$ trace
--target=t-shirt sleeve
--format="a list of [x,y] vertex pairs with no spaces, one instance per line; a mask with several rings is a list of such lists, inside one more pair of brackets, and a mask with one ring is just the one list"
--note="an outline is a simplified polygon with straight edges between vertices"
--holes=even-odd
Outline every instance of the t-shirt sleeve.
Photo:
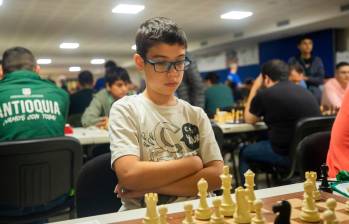
[[121,157],[128,155],[134,155],[140,157],[140,153],[138,136],[137,131],[136,117],[132,109],[123,103],[115,102],[110,110],[109,125],[109,132],[111,155],[111,165],[113,165],[114,161]]
[[257,92],[256,96],[252,99],[250,107],[250,113],[251,113],[256,116],[259,117],[263,116],[264,111],[262,101],[261,92],[259,92],[261,91]]
[[205,112],[202,110],[200,110],[199,124],[200,140],[200,144],[199,155],[201,158],[204,164],[206,164],[209,162],[216,160],[223,160],[221,154],[220,149],[216,141],[210,121],[207,116]]

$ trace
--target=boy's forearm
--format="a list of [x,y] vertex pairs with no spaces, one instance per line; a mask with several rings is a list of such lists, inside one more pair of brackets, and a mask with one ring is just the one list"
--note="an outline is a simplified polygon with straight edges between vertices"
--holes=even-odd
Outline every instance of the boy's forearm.
[[198,172],[173,183],[159,188],[154,190],[154,192],[161,194],[179,196],[187,197],[196,196],[198,191],[197,188],[197,182],[203,177],[208,183],[208,191],[211,191],[219,189],[221,185],[221,181],[219,176],[223,173],[223,161],[211,161],[209,165]]
[[203,167],[201,159],[197,156],[190,156],[192,157],[187,157],[177,160],[157,162],[139,161],[133,164],[129,164],[130,167],[126,167],[127,171],[123,174],[122,168],[115,163],[114,164],[114,168],[117,172],[119,180],[119,184],[124,188],[128,190],[134,190],[139,191],[157,188],[164,186],[188,176],[193,174],[199,171]]

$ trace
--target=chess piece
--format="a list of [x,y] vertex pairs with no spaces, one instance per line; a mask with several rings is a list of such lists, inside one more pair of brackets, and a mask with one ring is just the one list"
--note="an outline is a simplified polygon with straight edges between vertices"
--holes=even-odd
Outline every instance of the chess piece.
[[319,191],[316,186],[317,173],[313,171],[307,171],[309,172],[305,172],[305,174],[306,180],[311,182],[312,184],[314,197],[315,201],[317,201],[321,199],[321,195]]
[[254,191],[254,185],[255,187],[254,180],[255,174],[249,169],[244,173],[245,179],[245,186],[248,192],[248,196],[249,210],[250,212],[254,212],[254,206],[253,204],[256,199]]
[[323,224],[336,224],[335,219],[336,218],[333,212],[329,210],[325,210],[323,214]]
[[156,209],[156,205],[158,201],[158,195],[155,193],[148,193],[146,194],[145,194],[146,212],[146,216],[144,217],[143,222],[145,224],[155,224],[159,223],[159,217]]
[[167,214],[168,210],[165,206],[161,206],[158,210],[160,216],[159,220],[160,218],[159,222],[160,220],[160,224],[168,224],[167,219]]
[[185,215],[185,219],[182,222],[182,224],[195,224],[195,221],[193,219],[193,205],[190,203],[185,203],[184,206]]
[[333,198],[328,198],[326,201],[326,205],[327,209],[331,211],[333,214],[334,218],[333,222],[336,223],[338,223],[337,217],[336,216],[335,209],[337,205],[337,203],[335,199]]
[[254,201],[253,206],[254,204],[254,208],[256,215],[256,216],[252,218],[252,222],[250,223],[255,224],[262,224],[266,223],[266,222],[262,215],[262,210],[263,204],[261,200],[258,199]]
[[199,206],[197,210],[195,212],[195,218],[199,220],[209,220],[211,215],[211,211],[207,203],[207,196],[208,184],[206,180],[202,178],[198,181],[197,185],[198,189],[198,196],[200,197],[199,202]]
[[235,223],[250,223],[251,219],[251,217],[249,211],[249,205],[247,199],[247,197],[248,191],[241,187],[239,187],[235,189],[236,204],[234,216],[234,219]]
[[320,220],[320,218],[318,210],[315,203],[313,191],[313,186],[311,182],[305,182],[304,185],[304,193],[303,197],[304,197],[301,210],[300,219],[307,222],[319,222]]
[[322,191],[330,193],[332,193],[332,190],[329,184],[327,179],[328,177],[328,166],[326,164],[322,164],[324,165],[321,165],[321,173],[320,177],[321,181],[321,185],[319,186],[319,190]]
[[345,205],[346,203],[345,211],[349,212],[349,200],[347,201],[346,201]]
[[277,213],[277,215],[274,221],[274,224],[290,224],[291,210],[291,204],[287,201],[284,200],[279,203],[275,205],[274,204],[272,208],[273,212],[273,213]]
[[232,176],[229,172],[229,166],[224,166],[223,170],[223,174],[220,175],[220,180],[221,178],[222,185],[221,189],[223,190],[222,200],[221,209],[221,213],[226,217],[233,217],[235,208],[235,204],[234,203],[231,195],[232,183]]
[[214,210],[212,216],[211,214],[210,223],[213,224],[224,224],[224,217],[221,213],[220,208],[221,204],[221,200],[217,198],[215,198],[215,200],[214,198],[212,202],[213,204],[213,208]]

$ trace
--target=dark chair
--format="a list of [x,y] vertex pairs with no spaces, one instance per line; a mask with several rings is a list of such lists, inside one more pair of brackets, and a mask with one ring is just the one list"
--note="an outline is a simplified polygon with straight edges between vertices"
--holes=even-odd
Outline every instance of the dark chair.
[[105,153],[94,158],[87,162],[83,167],[79,175],[77,186],[76,196],[77,216],[81,217],[97,215],[107,213],[116,212],[121,206],[121,201],[114,193],[114,189],[117,183],[117,178],[115,174],[111,168],[111,153]]
[[320,132],[312,134],[306,137],[298,144],[297,149],[297,155],[298,167],[300,175],[304,180],[304,173],[307,171],[316,171],[319,178],[321,173],[321,168],[320,170],[322,164],[326,163],[327,152],[328,152],[330,142],[331,132],[329,131],[324,132]]
[[82,127],[81,119],[82,115],[82,113],[78,113],[80,114],[72,114],[68,116],[68,123],[73,127]]
[[269,175],[270,173],[276,185],[280,185],[298,182],[302,180],[298,174],[305,175],[301,173],[299,168],[297,154],[297,147],[300,142],[306,137],[317,132],[330,131],[336,116],[321,116],[319,117],[311,117],[302,119],[298,121],[294,130],[294,134],[292,142],[289,149],[289,156],[291,160],[291,168],[273,166],[268,164],[260,163],[253,163],[251,166],[253,170],[267,174],[267,185],[271,187]]
[[[39,139],[4,142],[0,143],[0,176],[1,180],[0,197],[0,206],[2,211],[0,217],[0,223],[26,223],[44,219],[64,213],[68,210],[73,218],[74,200],[74,187],[76,182],[77,176],[82,164],[82,151],[79,141],[71,137],[59,137],[55,138]],[[4,212],[10,208],[12,212]],[[25,211],[31,210],[30,213]]]
[[[312,117],[303,119],[298,122],[297,123],[293,140],[291,145],[290,148],[289,156],[291,160],[292,164],[290,170],[290,171],[286,177],[281,181],[284,182],[291,181],[291,179],[296,176],[294,175],[297,173],[301,175],[305,175],[300,173],[301,171],[299,168],[299,162],[297,156],[297,148],[299,143],[306,137],[312,134],[320,132],[329,131],[331,130],[335,119],[335,116],[322,116],[320,117]],[[320,168],[321,164],[320,164],[318,168]]]
[[223,159],[226,153],[232,153],[231,160],[233,166],[232,167],[233,177],[235,181],[235,185],[237,185],[239,184],[239,180],[237,168],[237,163],[236,163],[234,155],[231,149],[232,147],[230,143],[228,147],[225,143],[224,135],[221,129],[216,123],[212,123],[212,128],[218,145],[223,156]]

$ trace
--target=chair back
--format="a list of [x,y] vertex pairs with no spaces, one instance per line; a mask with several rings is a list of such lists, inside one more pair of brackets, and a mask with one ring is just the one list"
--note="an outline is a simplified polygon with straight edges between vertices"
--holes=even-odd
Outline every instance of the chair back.
[[[43,206],[66,195],[67,201],[74,193],[74,189],[78,174],[82,164],[82,150],[79,141],[71,137],[58,137],[54,138],[38,139],[30,140],[12,141],[0,143],[0,177],[2,183],[0,189],[0,207],[23,210]],[[48,217],[55,214],[45,211],[45,214],[33,214],[26,216],[9,218],[8,222],[16,220],[30,219],[34,217]],[[6,216],[1,216],[0,220],[7,220]],[[49,210],[55,210],[55,207]]]
[[108,213],[115,212],[121,207],[121,200],[114,195],[114,190],[117,183],[117,178],[115,174],[111,168],[111,153],[105,153],[88,161],[83,167],[79,175],[77,186],[76,196],[77,210],[77,216],[82,217],[91,216]]

